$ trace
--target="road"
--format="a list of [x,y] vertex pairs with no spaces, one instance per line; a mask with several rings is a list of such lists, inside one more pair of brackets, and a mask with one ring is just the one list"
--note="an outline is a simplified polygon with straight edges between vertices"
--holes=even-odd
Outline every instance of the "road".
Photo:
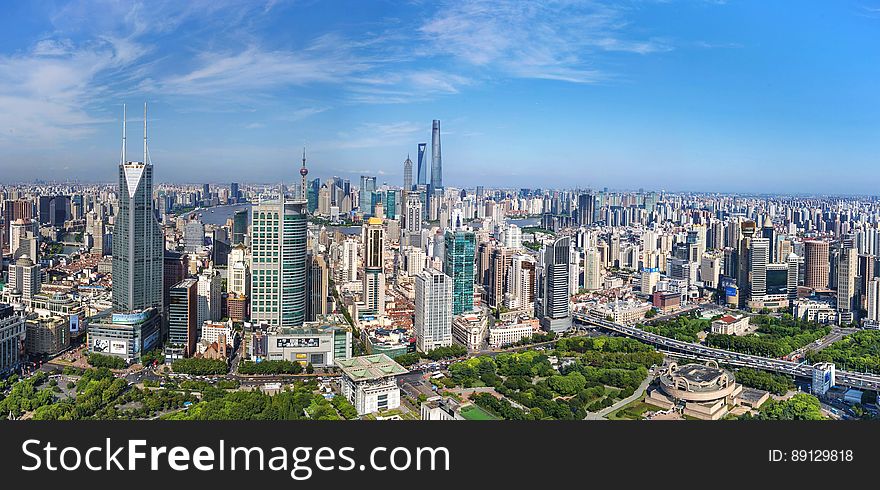
[[607,415],[636,400],[642,397],[645,391],[655,377],[649,375],[641,384],[634,393],[630,396],[618,401],[612,405],[594,413],[588,413],[584,420],[606,420]]
[[[813,367],[805,364],[753,355],[734,352],[681,341],[646,332],[638,328],[619,324],[581,314],[573,315],[574,321],[590,324],[676,352],[684,353],[699,360],[707,360],[712,359],[731,365],[754,368],[807,378],[812,378]],[[872,374],[836,370],[835,380],[837,385],[861,389],[880,390],[880,376]]]

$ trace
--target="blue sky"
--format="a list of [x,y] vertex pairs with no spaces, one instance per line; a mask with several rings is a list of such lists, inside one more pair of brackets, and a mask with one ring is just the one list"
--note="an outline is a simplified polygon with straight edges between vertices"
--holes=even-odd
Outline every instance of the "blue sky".
[[129,104],[130,153],[138,155],[142,101],[150,102],[150,154],[160,180],[183,182],[274,182],[294,179],[302,145],[307,145],[312,176],[357,178],[362,172],[399,186],[404,158],[430,137],[431,119],[441,119],[445,184],[455,186],[662,188],[672,190],[861,193],[877,194],[880,169],[880,0],[828,1],[665,0],[512,2],[446,1],[313,1],[69,2],[33,0],[0,5],[0,182],[46,178],[112,181],[119,157],[121,105]]

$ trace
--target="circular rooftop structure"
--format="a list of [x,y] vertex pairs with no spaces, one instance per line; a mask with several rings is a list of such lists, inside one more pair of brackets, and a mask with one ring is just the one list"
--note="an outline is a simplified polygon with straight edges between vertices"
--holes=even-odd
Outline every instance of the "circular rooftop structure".
[[737,387],[733,373],[719,367],[716,361],[710,361],[705,364],[688,364],[680,366],[674,362],[669,365],[664,373],[660,375],[659,380],[662,390],[668,395],[677,399],[692,402],[705,402],[717,400],[731,395]]

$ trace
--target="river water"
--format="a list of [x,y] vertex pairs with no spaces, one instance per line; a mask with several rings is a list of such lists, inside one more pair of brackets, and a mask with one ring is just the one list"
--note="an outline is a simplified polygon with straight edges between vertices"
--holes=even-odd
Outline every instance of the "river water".
[[[183,216],[187,219],[194,214],[198,215],[198,219],[204,224],[219,225],[224,225],[228,220],[232,218],[235,212],[244,209],[249,211],[252,205],[249,203],[226,205],[205,208],[187,213]],[[509,222],[515,224],[520,227],[535,226],[540,225],[540,218],[534,218],[510,219]],[[334,230],[339,229],[342,233],[350,235],[361,234],[361,227],[357,226],[351,227],[327,226],[327,230]],[[480,221],[471,224],[475,228],[479,228]]]

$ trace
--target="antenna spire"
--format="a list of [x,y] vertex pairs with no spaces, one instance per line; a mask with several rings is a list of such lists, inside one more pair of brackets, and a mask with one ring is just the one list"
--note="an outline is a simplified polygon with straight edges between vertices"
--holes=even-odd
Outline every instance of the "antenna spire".
[[123,118],[122,145],[121,164],[126,164],[126,106],[127,105],[123,104]]
[[143,162],[146,166],[148,157],[147,146],[147,104],[145,101],[144,106],[144,158]]

